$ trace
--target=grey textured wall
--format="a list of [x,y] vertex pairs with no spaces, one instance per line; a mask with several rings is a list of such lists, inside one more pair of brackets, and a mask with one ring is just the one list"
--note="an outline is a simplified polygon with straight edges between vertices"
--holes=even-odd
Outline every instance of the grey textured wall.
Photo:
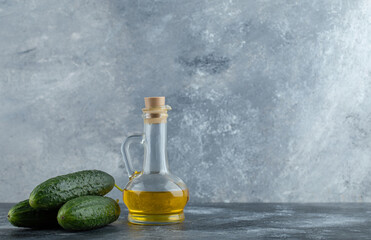
[[[47,178],[83,169],[100,169],[111,173],[122,186],[128,181],[119,151],[121,141],[129,134],[142,131],[141,107],[145,96],[167,95],[167,103],[173,107],[169,121],[169,156],[171,169],[189,185],[192,201],[239,201],[371,201],[371,8],[369,0],[329,1],[220,1],[149,1],[68,1],[54,0],[22,1],[2,0],[0,7],[0,202],[26,199],[34,186]],[[120,197],[117,189],[110,196]]]

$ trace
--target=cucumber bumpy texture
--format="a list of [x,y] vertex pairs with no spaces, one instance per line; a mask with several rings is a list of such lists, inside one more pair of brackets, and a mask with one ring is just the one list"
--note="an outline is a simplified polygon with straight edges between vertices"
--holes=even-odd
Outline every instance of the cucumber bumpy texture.
[[31,193],[29,199],[29,203],[32,208],[46,210],[57,209],[68,201],[77,197],[89,195],[97,195],[102,196],[111,191],[115,184],[114,178],[107,173],[97,170],[86,170],[59,176],[50,179],[37,186]]
[[13,225],[19,227],[36,228],[40,229],[45,228],[52,228],[59,227],[57,220],[57,215],[58,211],[56,210],[47,211],[41,210],[37,210],[33,208],[29,205],[29,201],[28,199],[18,203],[11,208],[8,213],[8,221]]
[[64,204],[60,209],[58,213],[57,219],[60,226],[67,230],[74,231],[88,230],[96,228],[102,227],[115,221],[119,218],[120,212],[120,208],[117,202],[109,197],[93,196],[83,196],[71,200]]

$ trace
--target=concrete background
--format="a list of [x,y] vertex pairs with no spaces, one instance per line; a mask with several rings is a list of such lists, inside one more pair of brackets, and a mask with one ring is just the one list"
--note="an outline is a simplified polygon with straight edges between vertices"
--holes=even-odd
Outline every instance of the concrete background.
[[[142,130],[141,108],[144,104],[143,97],[165,95],[168,103],[174,108],[169,117],[169,157],[171,170],[186,182],[190,189],[191,202],[284,202],[371,201],[371,8],[369,0],[343,1],[245,1],[179,1],[82,1],[50,0],[26,1],[0,0],[0,202],[18,201],[27,198],[33,187],[50,177],[84,169],[100,169],[112,174],[121,187],[128,181],[120,153],[120,145],[125,136]],[[120,191],[114,190],[109,196],[120,198]]]

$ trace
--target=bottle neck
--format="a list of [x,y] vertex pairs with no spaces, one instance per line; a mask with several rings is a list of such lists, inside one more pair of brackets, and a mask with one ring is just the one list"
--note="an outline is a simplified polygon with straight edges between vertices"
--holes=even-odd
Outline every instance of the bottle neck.
[[168,168],[167,147],[167,122],[163,123],[153,124],[144,123],[145,146],[143,174],[147,174],[159,173],[163,174],[168,172]]

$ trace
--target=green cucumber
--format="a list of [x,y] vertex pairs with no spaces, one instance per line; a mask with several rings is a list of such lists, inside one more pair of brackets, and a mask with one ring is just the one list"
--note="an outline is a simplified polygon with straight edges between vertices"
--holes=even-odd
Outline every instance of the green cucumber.
[[111,223],[115,221],[119,218],[120,212],[120,208],[117,202],[111,198],[98,196],[83,196],[71,200],[64,204],[60,209],[58,213],[57,220],[60,226],[67,230],[77,231],[82,230],[87,230],[101,227]]
[[38,185],[31,193],[29,199],[29,203],[32,208],[46,210],[56,209],[58,208],[68,201],[77,197],[89,195],[98,195],[102,196],[111,191],[114,186],[115,182],[113,177],[107,173],[97,170],[85,170],[52,178]]
[[9,210],[8,215],[8,221],[13,225],[18,227],[39,228],[51,228],[58,227],[57,216],[58,211],[54,210],[50,211],[37,210],[32,208],[29,204],[29,199],[22,201],[15,205]]

